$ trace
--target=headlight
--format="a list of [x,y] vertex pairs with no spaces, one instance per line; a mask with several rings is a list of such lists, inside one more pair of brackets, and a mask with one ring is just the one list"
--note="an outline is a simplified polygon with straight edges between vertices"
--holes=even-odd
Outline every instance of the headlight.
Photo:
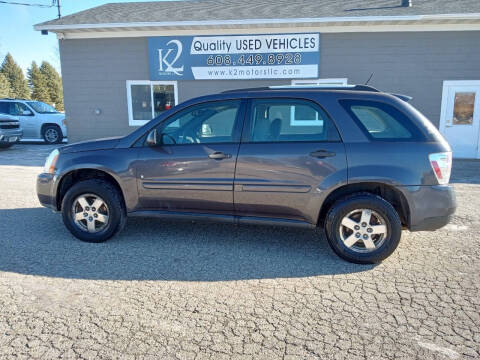
[[55,166],[59,156],[59,152],[58,149],[56,149],[52,151],[47,158],[44,167],[44,172],[47,173],[53,174],[55,171]]

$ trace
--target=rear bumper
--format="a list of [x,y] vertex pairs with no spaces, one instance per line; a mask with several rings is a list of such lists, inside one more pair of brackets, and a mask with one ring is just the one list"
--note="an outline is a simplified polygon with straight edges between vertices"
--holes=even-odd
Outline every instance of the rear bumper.
[[0,129],[0,143],[5,143],[12,142],[8,140],[13,137],[17,139],[13,142],[15,142],[19,141],[23,136],[23,130],[19,129]]
[[56,193],[55,186],[55,174],[42,173],[37,176],[37,186],[36,184],[38,198],[42,206],[50,208],[55,211],[58,211],[56,202],[56,198],[55,193]]
[[407,200],[409,207],[409,231],[430,231],[438,229],[449,223],[457,207],[455,192],[451,185],[434,185],[432,186],[406,186],[401,188]]

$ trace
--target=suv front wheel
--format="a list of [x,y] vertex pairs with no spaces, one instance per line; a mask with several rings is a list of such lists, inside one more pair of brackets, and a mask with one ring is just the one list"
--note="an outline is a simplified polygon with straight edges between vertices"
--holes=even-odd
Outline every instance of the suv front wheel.
[[49,144],[54,144],[61,143],[63,139],[63,135],[61,129],[56,125],[48,125],[43,128],[42,135],[45,142]]
[[401,221],[396,211],[391,204],[379,196],[367,193],[360,193],[342,199],[336,202],[328,212],[325,224],[326,235],[332,249],[341,257],[348,261],[361,264],[376,263],[385,259],[395,250],[399,243],[401,236]]
[[105,241],[116,234],[124,227],[126,220],[126,214],[121,195],[119,191],[109,182],[99,179],[92,179],[79,182],[75,184],[68,190],[63,199],[62,204],[62,216],[65,225],[75,237],[83,241],[96,243]]

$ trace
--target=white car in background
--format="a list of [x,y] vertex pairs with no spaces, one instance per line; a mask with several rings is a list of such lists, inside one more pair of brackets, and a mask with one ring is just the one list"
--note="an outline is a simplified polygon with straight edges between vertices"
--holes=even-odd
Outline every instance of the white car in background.
[[23,133],[22,141],[37,141],[42,140],[50,144],[60,143],[67,138],[67,132],[65,120],[65,114],[58,112],[55,108],[48,104],[39,101],[31,100],[4,98],[0,100],[0,113],[3,113],[18,117]]

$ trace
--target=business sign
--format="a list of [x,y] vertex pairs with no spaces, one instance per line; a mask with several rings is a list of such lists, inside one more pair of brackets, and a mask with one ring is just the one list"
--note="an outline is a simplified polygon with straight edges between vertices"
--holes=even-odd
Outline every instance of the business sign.
[[150,37],[148,41],[150,80],[191,80],[195,79],[208,80],[247,79],[314,78],[318,77],[320,40],[318,32],[297,34],[242,35],[222,36],[189,36],[167,37]]

